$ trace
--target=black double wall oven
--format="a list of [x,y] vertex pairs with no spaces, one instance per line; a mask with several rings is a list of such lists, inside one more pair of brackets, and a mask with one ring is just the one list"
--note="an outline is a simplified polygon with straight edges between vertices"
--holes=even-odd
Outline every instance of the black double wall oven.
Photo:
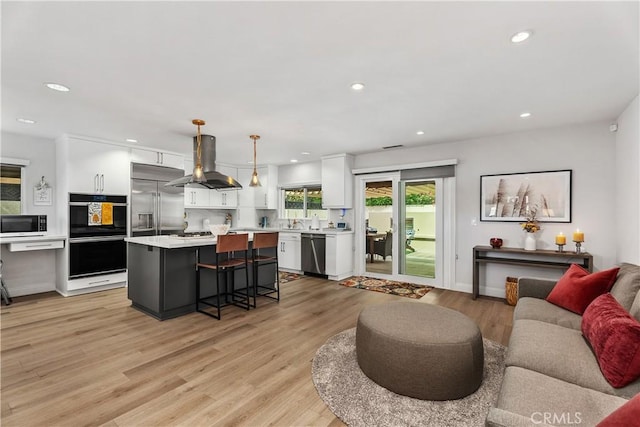
[[125,238],[127,234],[127,196],[120,195],[85,194],[69,193],[69,279],[78,278],[125,271],[127,259]]

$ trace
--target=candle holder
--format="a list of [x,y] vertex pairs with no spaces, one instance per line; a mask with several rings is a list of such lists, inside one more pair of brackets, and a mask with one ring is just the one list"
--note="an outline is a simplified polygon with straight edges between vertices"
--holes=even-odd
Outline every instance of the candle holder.
[[577,241],[575,241],[575,253],[578,254],[582,253],[581,242]]
[[564,244],[557,244],[558,248],[557,252],[563,253],[564,251]]

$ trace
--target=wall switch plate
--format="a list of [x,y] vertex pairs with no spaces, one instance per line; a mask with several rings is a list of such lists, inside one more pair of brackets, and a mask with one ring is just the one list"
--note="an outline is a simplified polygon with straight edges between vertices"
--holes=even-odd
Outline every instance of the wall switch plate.
[[471,225],[473,226],[477,226],[477,218],[473,217],[471,220]]

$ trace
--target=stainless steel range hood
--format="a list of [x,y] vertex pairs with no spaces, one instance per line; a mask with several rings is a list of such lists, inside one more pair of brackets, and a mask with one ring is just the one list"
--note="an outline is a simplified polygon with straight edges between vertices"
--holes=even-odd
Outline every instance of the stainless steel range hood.
[[[183,187],[188,184],[195,185],[199,185],[211,189],[241,189],[242,185],[237,182],[234,178],[223,174],[215,170],[216,152],[216,140],[214,136],[208,135],[201,135],[201,161],[206,182],[194,182],[191,174],[164,184],[168,186]],[[193,149],[194,164],[197,164],[197,137],[193,137],[194,151]]]

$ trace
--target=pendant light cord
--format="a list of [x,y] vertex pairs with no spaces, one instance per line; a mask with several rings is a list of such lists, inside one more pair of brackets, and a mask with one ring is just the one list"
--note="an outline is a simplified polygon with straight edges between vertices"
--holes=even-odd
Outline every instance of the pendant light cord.
[[196,152],[197,156],[197,162],[196,166],[198,167],[202,167],[201,162],[201,136],[200,125],[198,122],[197,127],[197,148]]
[[256,138],[253,138],[253,149],[254,147],[253,153],[253,157],[254,173],[257,173],[257,168],[256,170],[257,165],[256,163],[257,159],[256,152]]

